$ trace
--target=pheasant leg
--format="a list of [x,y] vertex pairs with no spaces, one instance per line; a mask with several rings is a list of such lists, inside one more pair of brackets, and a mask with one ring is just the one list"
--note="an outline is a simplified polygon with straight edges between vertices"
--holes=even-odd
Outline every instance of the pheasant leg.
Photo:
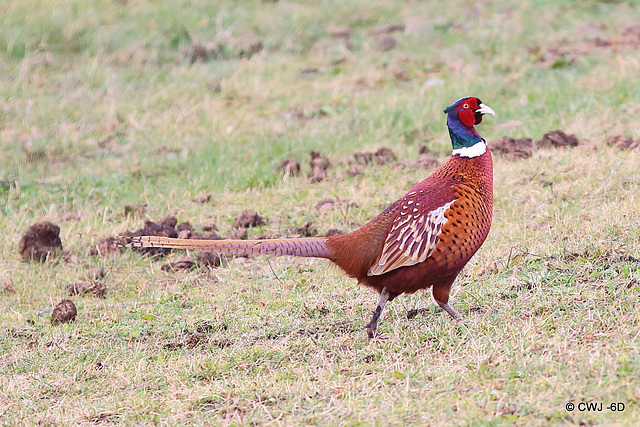
[[383,288],[380,294],[380,298],[373,312],[371,319],[365,328],[370,339],[376,337],[376,331],[379,319],[382,313],[384,307],[388,301],[390,296],[389,291],[385,288]]

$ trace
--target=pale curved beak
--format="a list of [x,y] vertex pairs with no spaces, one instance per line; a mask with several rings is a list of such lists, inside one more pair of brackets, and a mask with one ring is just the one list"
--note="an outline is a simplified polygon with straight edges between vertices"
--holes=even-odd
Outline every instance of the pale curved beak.
[[475,113],[488,114],[495,116],[495,114],[494,110],[490,107],[486,105],[481,103]]

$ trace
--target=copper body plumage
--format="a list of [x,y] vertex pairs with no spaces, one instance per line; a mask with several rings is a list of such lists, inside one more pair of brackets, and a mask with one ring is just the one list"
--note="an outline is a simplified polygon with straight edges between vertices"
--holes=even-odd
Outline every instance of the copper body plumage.
[[473,126],[482,120],[482,113],[494,114],[492,110],[475,97],[461,98],[445,111],[454,149],[451,157],[443,166],[414,187],[375,218],[352,233],[332,237],[243,241],[223,240],[211,241],[144,236],[136,238],[127,246],[140,247],[168,247],[206,250],[237,255],[266,253],[268,254],[328,258],[362,285],[375,289],[380,295],[380,299],[366,328],[369,337],[375,337],[378,321],[386,303],[401,294],[431,288],[435,301],[454,318],[462,318],[448,303],[450,290],[456,277],[485,241],[491,227],[493,204],[492,171],[492,158],[484,140],[478,135]]

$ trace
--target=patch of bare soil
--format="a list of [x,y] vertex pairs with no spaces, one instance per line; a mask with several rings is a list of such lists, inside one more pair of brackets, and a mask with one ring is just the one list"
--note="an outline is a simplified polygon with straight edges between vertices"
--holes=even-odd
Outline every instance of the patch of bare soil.
[[237,229],[253,227],[260,226],[264,225],[264,222],[260,215],[255,211],[251,210],[244,210],[238,218],[234,222],[233,227]]
[[311,158],[310,164],[312,169],[309,175],[311,182],[319,182],[324,180],[327,176],[327,170],[331,167],[331,163],[327,157],[321,156],[318,152],[312,151],[310,152]]
[[328,232],[325,233],[325,237],[335,236],[338,235],[342,235],[346,234],[345,232],[339,229],[335,228],[332,228],[326,231]]
[[107,289],[105,285],[102,281],[97,280],[92,282],[86,282],[72,283],[67,285],[68,295],[72,296],[90,294],[100,298],[104,298],[106,294]]
[[313,225],[312,221],[307,221],[300,226],[288,229],[288,232],[291,234],[290,237],[312,237],[317,235],[317,228]]
[[51,222],[45,221],[46,222],[37,223],[31,226],[22,237],[19,243],[19,253],[25,261],[38,261],[43,262],[53,256],[60,254],[63,248],[60,237],[60,228]]
[[284,177],[296,176],[300,176],[300,164],[296,161],[291,158],[287,158],[278,164],[274,169],[276,171],[282,170]]
[[555,130],[545,133],[539,141],[533,142],[531,138],[514,138],[507,136],[489,143],[488,146],[493,153],[508,160],[515,160],[530,158],[536,149],[558,148],[572,148],[577,146],[581,143],[574,134],[568,134],[561,130]]
[[517,139],[505,135],[503,138],[493,141],[488,145],[491,152],[506,159],[511,160],[525,159],[532,156],[534,149],[534,144],[532,138],[521,138]]
[[574,134],[567,134],[561,130],[554,130],[544,134],[542,139],[536,142],[536,148],[554,148],[571,147],[575,147],[579,145],[579,142],[577,138]]
[[636,140],[628,136],[622,135],[614,135],[606,138],[605,143],[609,146],[613,147],[617,149],[621,150],[640,149],[640,139]]
[[347,160],[348,163],[355,163],[355,165],[368,165],[375,161],[378,165],[384,165],[396,161],[397,157],[391,149],[386,147],[382,147],[375,152],[370,152],[366,151],[353,153],[353,161]]
[[111,236],[99,240],[89,251],[90,256],[97,256],[95,255],[103,256],[117,251],[127,243],[126,237],[120,236]]
[[75,304],[70,300],[63,300],[54,307],[51,317],[51,324],[58,324],[67,323],[75,320],[77,314],[77,310]]

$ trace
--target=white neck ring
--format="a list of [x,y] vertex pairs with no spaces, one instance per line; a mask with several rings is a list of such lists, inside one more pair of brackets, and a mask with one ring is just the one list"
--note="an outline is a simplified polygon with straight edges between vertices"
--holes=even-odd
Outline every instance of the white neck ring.
[[463,157],[471,158],[479,156],[485,153],[487,149],[486,141],[482,140],[473,145],[469,147],[464,147],[452,150],[452,155],[457,155]]

